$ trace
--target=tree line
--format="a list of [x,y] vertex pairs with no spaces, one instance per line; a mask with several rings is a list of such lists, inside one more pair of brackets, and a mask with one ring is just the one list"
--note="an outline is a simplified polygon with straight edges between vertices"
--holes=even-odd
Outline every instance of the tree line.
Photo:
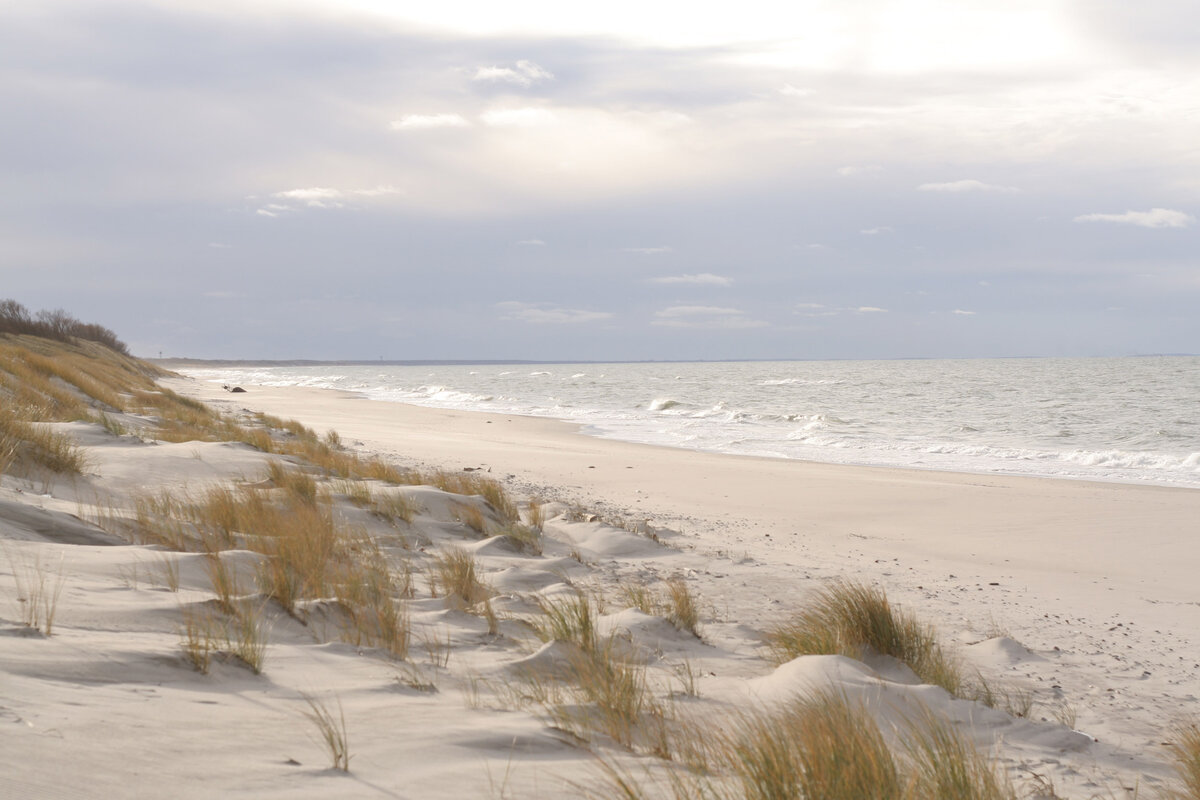
[[0,301],[0,334],[24,334],[66,342],[78,339],[93,341],[124,355],[130,355],[127,345],[119,339],[112,330],[94,323],[84,323],[61,309],[39,311],[32,315],[24,306],[15,300],[8,299]]

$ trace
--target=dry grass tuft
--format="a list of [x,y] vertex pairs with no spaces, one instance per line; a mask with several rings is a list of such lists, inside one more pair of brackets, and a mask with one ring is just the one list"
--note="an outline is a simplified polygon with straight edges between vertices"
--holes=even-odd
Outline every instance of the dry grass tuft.
[[5,401],[0,407],[0,467],[5,471],[14,466],[20,468],[27,475],[32,468],[41,468],[57,474],[80,475],[88,468],[88,461],[84,452],[70,437],[51,429],[39,420],[50,414],[44,408],[10,405]]
[[894,610],[882,590],[858,582],[838,581],[820,590],[809,607],[791,620],[769,631],[767,638],[773,657],[780,663],[802,655],[821,654],[838,654],[859,658],[868,650],[897,658],[907,664],[925,682],[940,686],[955,695],[961,694],[966,686],[959,663],[945,652],[936,641],[932,629],[922,624],[911,615]]
[[213,653],[218,649],[220,627],[217,622],[212,611],[204,607],[194,608],[186,606],[183,610],[183,624],[180,630],[181,646],[186,658],[196,671],[206,675],[210,667]]
[[401,599],[411,593],[411,579],[407,564],[400,584],[394,580],[383,556],[371,540],[364,538],[359,542],[360,557],[346,566],[338,581],[337,592],[338,600],[349,615],[350,623],[343,631],[342,638],[354,644],[380,647],[397,659],[407,659],[411,638],[411,625],[407,607]]
[[1007,781],[999,775],[991,762],[952,728],[948,722],[927,713],[914,724],[910,736],[905,737],[908,757],[911,763],[909,797],[937,800],[1015,800],[1016,794]]
[[338,716],[335,718],[324,703],[311,695],[302,694],[310,709],[305,715],[317,729],[319,743],[323,744],[331,760],[331,768],[349,772],[349,763],[352,757],[349,751],[349,743],[344,713],[339,699],[337,703]]
[[1171,791],[1168,796],[1175,800],[1200,800],[1200,723],[1194,720],[1188,720],[1175,725],[1172,730],[1172,741],[1168,746],[1175,763],[1175,767],[1179,782],[1179,788]]
[[415,475],[409,478],[408,482],[419,482],[436,487],[450,493],[468,496],[481,496],[503,521],[507,523],[517,522],[520,518],[519,511],[500,483],[476,472],[438,472],[431,475]]
[[562,599],[540,601],[542,616],[530,621],[542,641],[560,641],[574,644],[585,653],[595,652],[600,645],[596,628],[596,619],[598,612],[594,599],[584,594],[578,593]]
[[487,536],[487,521],[482,511],[474,505],[463,503],[457,504],[454,512],[457,519],[474,532],[482,536]]
[[498,533],[515,546],[518,551],[533,555],[541,555],[543,551],[542,536],[538,529],[518,523],[512,523],[496,533]]
[[294,496],[301,501],[312,504],[317,502],[317,488],[315,480],[311,475],[299,468],[291,467],[280,461],[273,460],[268,463],[268,472],[267,476],[274,486]]
[[696,599],[691,593],[685,581],[680,578],[674,578],[666,581],[668,608],[666,617],[677,629],[688,632],[695,636],[699,637],[699,607]]
[[17,599],[22,623],[28,627],[40,631],[47,637],[52,635],[59,601],[65,581],[61,558],[57,571],[52,574],[42,562],[40,553],[35,553],[31,560],[22,555],[15,556],[6,546],[5,551],[16,583]]
[[750,800],[771,800],[795,797],[841,799],[902,797],[903,785],[898,768],[878,728],[864,709],[830,691],[791,702],[780,713],[752,712],[739,715],[732,731],[719,745],[717,761],[735,776],[741,788],[738,796]]
[[467,609],[489,598],[490,592],[484,583],[478,579],[475,559],[472,554],[460,548],[453,547],[434,557],[432,567],[431,581],[437,591],[444,595],[450,605],[462,609]]

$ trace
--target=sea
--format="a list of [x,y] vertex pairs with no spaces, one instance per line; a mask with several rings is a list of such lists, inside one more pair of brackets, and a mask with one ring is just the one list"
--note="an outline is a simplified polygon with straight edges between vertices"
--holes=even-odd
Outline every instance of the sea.
[[433,407],[546,417],[577,423],[587,435],[691,450],[834,463],[1078,479],[1200,488],[1200,356],[1159,356],[1127,358],[801,361],[406,365],[366,364],[201,368],[181,370],[198,379],[223,383],[316,387],[351,391],[376,400]]

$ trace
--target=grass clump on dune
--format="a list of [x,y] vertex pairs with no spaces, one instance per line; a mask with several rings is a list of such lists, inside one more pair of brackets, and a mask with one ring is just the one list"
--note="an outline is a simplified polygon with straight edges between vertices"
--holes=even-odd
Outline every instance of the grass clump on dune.
[[940,686],[955,695],[963,691],[965,684],[959,665],[937,642],[932,629],[918,621],[913,615],[893,609],[882,589],[851,581],[838,581],[818,591],[808,607],[790,620],[768,631],[767,640],[772,656],[779,663],[804,655],[835,654],[858,658],[869,652],[891,656],[905,663],[925,682]]
[[[927,714],[897,733],[906,744],[890,744],[866,709],[834,690],[825,690],[791,700],[775,711],[759,708],[740,711],[719,726],[707,725],[703,719],[692,719],[675,738],[690,738],[702,751],[695,770],[664,763],[667,793],[674,800],[958,800],[1015,800],[1016,794],[991,761],[945,723]],[[630,800],[664,796],[607,759],[602,766],[609,797]]]
[[1168,746],[1175,763],[1176,772],[1178,777],[1179,787],[1170,791],[1167,796],[1175,800],[1200,800],[1200,722],[1193,720],[1177,723],[1173,728],[1173,738]]
[[441,554],[434,557],[430,578],[431,588],[436,593],[440,592],[452,606],[462,609],[469,608],[489,598],[491,593],[478,577],[476,563],[472,554],[460,548],[452,547]]
[[71,438],[48,427],[40,422],[28,421],[43,416],[38,409],[20,408],[0,404],[0,472],[15,468],[26,474],[39,468],[56,474],[80,475],[87,469],[88,461],[84,452]]

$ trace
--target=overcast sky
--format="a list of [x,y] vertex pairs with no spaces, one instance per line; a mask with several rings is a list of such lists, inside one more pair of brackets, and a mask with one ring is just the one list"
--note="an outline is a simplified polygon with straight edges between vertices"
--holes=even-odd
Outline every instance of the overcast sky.
[[1200,352],[1200,8],[1194,1],[1060,0],[792,2],[741,0],[706,15],[695,3],[440,2],[212,0],[0,0],[0,293],[35,309],[59,307],[112,328],[140,355],[246,358],[587,359],[862,358]]

